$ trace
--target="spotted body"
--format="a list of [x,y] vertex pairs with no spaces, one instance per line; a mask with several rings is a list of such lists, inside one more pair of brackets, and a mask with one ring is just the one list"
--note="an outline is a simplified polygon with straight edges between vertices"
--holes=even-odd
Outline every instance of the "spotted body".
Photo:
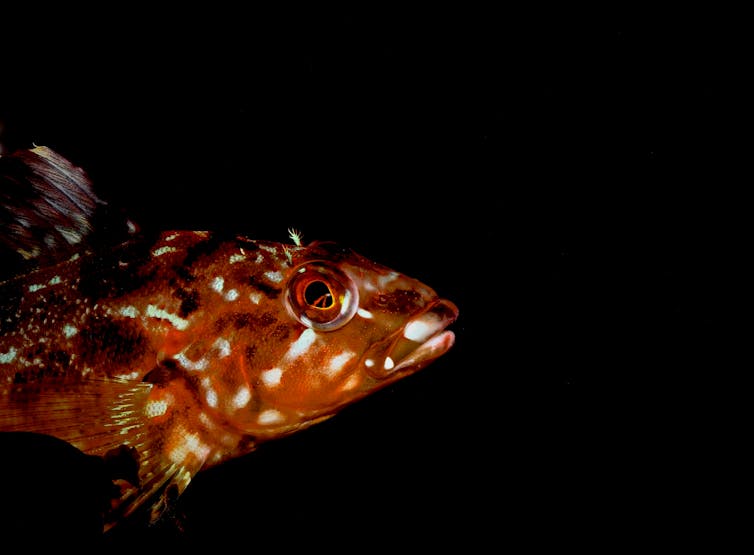
[[106,250],[81,249],[64,260],[0,282],[0,431],[39,431],[67,441],[86,453],[103,457],[126,456],[137,467],[133,477],[114,480],[119,489],[105,517],[106,529],[142,506],[152,506],[156,516],[164,508],[167,492],[180,494],[198,471],[252,451],[260,442],[288,435],[334,415],[343,407],[423,367],[446,352],[454,342],[453,333],[444,329],[457,318],[457,308],[420,282],[329,242],[302,243],[298,233],[291,245],[239,237],[223,237],[205,231],[166,231],[153,238],[135,237]]

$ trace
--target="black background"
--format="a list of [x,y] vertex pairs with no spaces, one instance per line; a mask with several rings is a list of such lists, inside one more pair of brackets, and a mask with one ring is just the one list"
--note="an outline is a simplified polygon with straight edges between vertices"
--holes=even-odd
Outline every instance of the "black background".
[[564,545],[640,545],[655,532],[701,537],[707,525],[693,526],[708,493],[695,477],[704,450],[699,444],[716,400],[724,340],[728,247],[739,226],[729,169],[742,150],[726,129],[736,119],[737,73],[729,65],[737,33],[702,17],[691,21],[640,14],[641,25],[593,14],[455,10],[292,11],[274,14],[221,9],[129,12],[109,14],[48,13],[1,21],[5,31],[20,31],[4,49],[0,93],[0,139],[6,152],[36,143],[51,147],[87,170],[101,194],[147,227],[236,230],[255,238],[286,241],[289,226],[303,231],[305,240],[330,239],[427,283],[460,307],[455,348],[423,372],[378,393],[323,424],[197,477],[181,500],[183,531],[130,527],[106,538],[110,545],[138,545],[148,539],[254,546],[352,548],[368,545],[434,547],[455,541],[464,550],[519,541]]

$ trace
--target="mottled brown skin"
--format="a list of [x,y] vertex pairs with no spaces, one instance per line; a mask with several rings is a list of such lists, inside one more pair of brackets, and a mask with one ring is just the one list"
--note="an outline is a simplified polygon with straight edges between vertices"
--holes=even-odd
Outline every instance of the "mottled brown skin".
[[[128,449],[139,462],[138,479],[121,480],[122,498],[114,501],[110,524],[169,487],[181,492],[197,471],[252,450],[258,442],[280,437],[332,416],[342,407],[423,367],[452,346],[452,333],[441,331],[456,318],[456,308],[425,285],[332,244],[284,245],[239,237],[224,239],[205,232],[172,231],[151,242],[134,240],[108,252],[80,254],[67,261],[0,284],[0,430],[31,430],[56,435],[88,453],[105,456]],[[410,340],[403,334],[409,321],[413,328]],[[315,299],[310,291],[330,292]]]

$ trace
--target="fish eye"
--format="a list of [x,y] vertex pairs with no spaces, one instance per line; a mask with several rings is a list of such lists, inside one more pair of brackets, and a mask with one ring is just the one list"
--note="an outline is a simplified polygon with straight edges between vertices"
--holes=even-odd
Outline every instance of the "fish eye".
[[290,315],[302,324],[317,331],[330,331],[340,328],[352,319],[358,308],[358,290],[352,279],[338,268],[321,261],[311,261],[303,264],[296,268],[286,285],[285,304]]

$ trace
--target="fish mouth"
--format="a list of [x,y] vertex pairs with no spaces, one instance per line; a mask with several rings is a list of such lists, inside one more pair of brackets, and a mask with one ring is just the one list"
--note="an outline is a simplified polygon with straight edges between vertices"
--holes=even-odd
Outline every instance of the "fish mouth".
[[455,304],[445,299],[440,299],[430,305],[427,309],[411,318],[404,326],[399,334],[387,348],[381,360],[377,359],[369,371],[374,377],[382,379],[392,376],[415,372],[446,353],[453,345],[455,341],[455,333],[445,329],[457,319],[459,311]]

